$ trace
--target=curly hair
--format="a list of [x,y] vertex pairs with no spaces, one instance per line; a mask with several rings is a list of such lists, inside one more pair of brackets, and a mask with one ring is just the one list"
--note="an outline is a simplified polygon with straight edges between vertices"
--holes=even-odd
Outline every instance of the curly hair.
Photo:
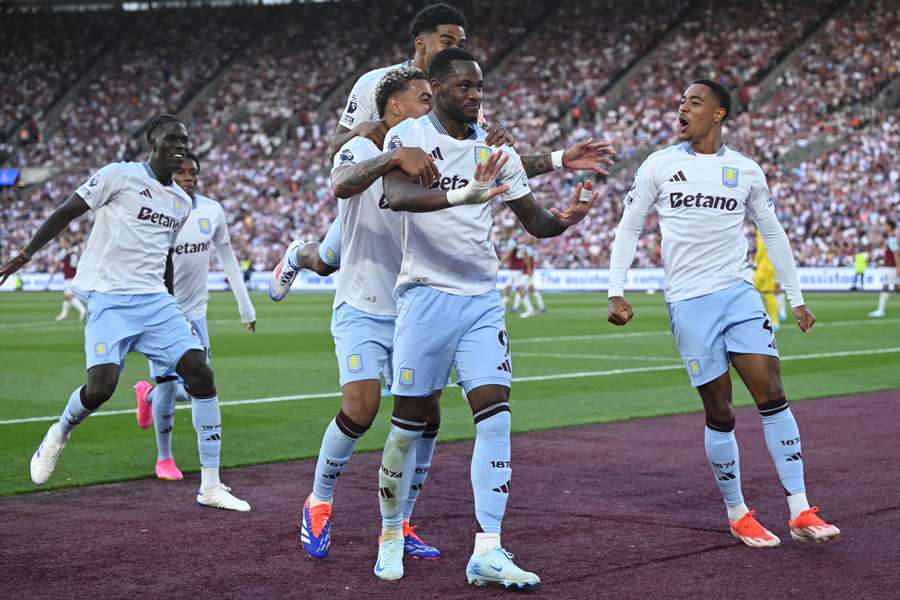
[[403,66],[391,70],[384,74],[377,85],[375,94],[378,113],[380,118],[383,118],[385,113],[388,99],[395,94],[403,92],[409,89],[409,82],[416,80],[428,80],[426,74],[421,70],[412,66]]

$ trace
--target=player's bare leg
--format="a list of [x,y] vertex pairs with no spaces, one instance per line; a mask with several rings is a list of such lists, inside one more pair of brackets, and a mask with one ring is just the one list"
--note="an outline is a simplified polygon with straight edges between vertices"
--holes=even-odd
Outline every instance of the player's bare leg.
[[818,508],[811,508],[807,500],[803,469],[803,464],[799,428],[786,399],[780,376],[780,364],[777,357],[757,354],[742,354],[732,353],[730,357],[733,365],[753,397],[762,418],[765,441],[785,491],[790,512],[789,524],[793,538],[798,541],[813,541],[821,543],[836,540],[840,534],[838,528],[828,524],[816,515]]

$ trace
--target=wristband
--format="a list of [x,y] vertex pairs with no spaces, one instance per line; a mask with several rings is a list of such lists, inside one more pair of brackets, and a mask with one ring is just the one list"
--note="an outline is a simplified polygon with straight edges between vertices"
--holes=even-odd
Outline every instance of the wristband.
[[563,160],[564,150],[557,150],[550,153],[551,158],[551,162],[554,169],[560,169],[564,167]]

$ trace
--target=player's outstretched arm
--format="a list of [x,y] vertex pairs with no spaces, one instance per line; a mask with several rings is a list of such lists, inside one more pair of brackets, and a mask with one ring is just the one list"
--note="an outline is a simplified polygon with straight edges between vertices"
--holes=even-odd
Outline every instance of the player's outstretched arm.
[[29,262],[32,256],[63,231],[70,222],[87,212],[89,207],[78,193],[73,193],[39,228],[26,247],[17,255],[0,268],[0,286],[5,282],[8,276],[16,272]]
[[545,238],[558,236],[570,227],[580,222],[587,214],[598,198],[599,194],[592,192],[592,185],[589,181],[577,185],[571,196],[569,205],[563,212],[553,207],[548,211],[535,202],[533,195],[529,193],[518,199],[506,203],[511,208],[527,231],[532,235],[539,238]]
[[[550,172],[556,168],[564,168],[572,170],[581,170],[592,171],[600,175],[608,176],[609,174],[605,167],[613,164],[613,157],[615,153],[609,141],[597,141],[591,138],[577,143],[563,151],[520,157],[526,174],[530,178]],[[556,153],[558,164],[555,164],[554,157]]]
[[508,192],[508,185],[494,186],[500,171],[509,159],[501,150],[491,154],[487,161],[477,165],[473,179],[464,188],[447,191],[423,187],[399,170],[389,171],[384,177],[384,192],[391,209],[396,211],[417,212],[431,212],[463,204],[477,204],[487,202],[496,196]]
[[332,170],[331,177],[333,191],[338,198],[351,198],[363,192],[386,173],[391,170],[398,169],[422,186],[430,186],[440,175],[432,157],[419,148],[408,148],[400,147],[356,164],[342,166],[338,166]]

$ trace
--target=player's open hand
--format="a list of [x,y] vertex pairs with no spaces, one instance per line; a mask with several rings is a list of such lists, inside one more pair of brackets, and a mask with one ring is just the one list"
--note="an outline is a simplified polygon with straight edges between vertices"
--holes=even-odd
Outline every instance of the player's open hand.
[[488,135],[485,140],[485,143],[489,146],[495,147],[505,145],[512,147],[517,142],[510,132],[504,128],[496,124],[484,124],[483,126]]
[[812,328],[816,321],[816,318],[812,312],[804,305],[800,305],[791,309],[798,320],[798,326],[804,333],[808,333]]
[[0,268],[0,287],[4,284],[8,277],[20,270],[23,266],[29,262],[30,258],[25,252],[21,252],[1,267]]
[[429,187],[432,183],[440,177],[440,173],[431,156],[419,148],[412,148],[400,147],[393,150],[395,165],[411,178],[417,181],[424,187]]
[[383,121],[371,121],[360,123],[354,130],[357,136],[364,137],[370,139],[380,150],[383,146],[385,137],[389,130],[387,124]]
[[569,207],[564,211],[560,211],[555,208],[549,208],[550,211],[560,224],[568,228],[580,222],[588,213],[595,203],[599,196],[599,193],[593,191],[593,185],[590,181],[578,183],[571,197]]
[[245,326],[250,333],[255,333],[256,329],[256,321],[251,321],[253,322],[245,323]]
[[605,140],[599,141],[589,138],[574,145],[565,150],[562,161],[564,167],[573,170],[584,170],[591,171],[607,177],[610,173],[603,167],[614,164],[613,157],[615,153],[610,142]]
[[608,321],[613,324],[618,326],[622,326],[628,323],[633,317],[633,310],[631,305],[622,296],[615,296],[608,299]]
[[476,165],[473,180],[467,183],[463,188],[447,191],[447,201],[450,206],[456,206],[464,204],[479,204],[487,202],[493,198],[508,191],[509,185],[495,186],[496,178],[508,159],[501,149],[492,153],[488,159]]

